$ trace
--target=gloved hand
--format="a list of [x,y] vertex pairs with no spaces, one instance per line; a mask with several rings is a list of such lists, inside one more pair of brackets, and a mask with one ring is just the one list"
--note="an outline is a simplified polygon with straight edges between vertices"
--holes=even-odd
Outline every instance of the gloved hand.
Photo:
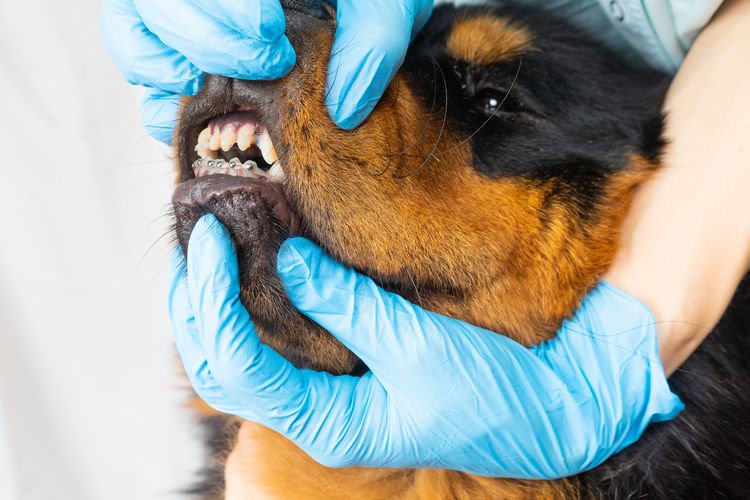
[[[142,102],[141,114],[148,132],[162,142],[170,143],[177,116],[180,94],[193,95],[199,90],[203,72],[244,79],[271,79],[283,77],[295,65],[296,55],[285,33],[285,17],[279,0],[105,0],[100,17],[101,29],[105,43],[128,82],[151,88]],[[354,128],[368,116],[403,60],[411,36],[426,23],[432,8],[432,0],[347,0],[338,2],[338,27],[331,60],[326,103],[333,120],[343,128]]]
[[372,280],[332,260],[310,241],[296,237],[284,243],[278,255],[278,271],[293,305],[337,337],[373,370],[358,378],[297,369],[277,353],[260,342],[247,311],[240,303],[236,255],[227,230],[210,214],[199,220],[189,241],[187,274],[179,250],[173,260],[173,281],[170,299],[171,320],[178,349],[196,392],[215,408],[262,424],[288,437],[316,460],[328,466],[437,467],[490,476],[548,479],[574,474],[592,468],[637,439],[649,423],[674,418],[683,405],[669,390],[658,356],[654,321],[646,307],[604,282],[591,292],[573,319],[565,323],[555,339],[528,349],[505,337],[422,309],[378,287]]

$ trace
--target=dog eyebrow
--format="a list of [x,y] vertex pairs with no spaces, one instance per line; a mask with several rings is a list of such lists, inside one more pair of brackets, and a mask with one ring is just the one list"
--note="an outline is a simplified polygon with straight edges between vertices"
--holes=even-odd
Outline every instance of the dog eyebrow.
[[454,58],[463,60],[473,65],[487,65],[507,60],[530,49],[532,36],[527,29],[505,18],[488,15],[484,15],[459,20],[454,26],[448,38],[446,46],[448,51]]

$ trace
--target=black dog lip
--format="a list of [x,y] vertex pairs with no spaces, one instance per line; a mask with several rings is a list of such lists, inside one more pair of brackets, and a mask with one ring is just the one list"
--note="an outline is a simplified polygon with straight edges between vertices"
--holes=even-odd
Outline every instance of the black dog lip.
[[260,179],[220,174],[215,174],[196,178],[180,183],[176,188],[172,197],[172,204],[198,208],[206,208],[210,200],[216,200],[236,194],[241,193],[256,195],[271,209],[279,222],[289,228],[290,236],[299,235],[300,221],[299,217],[292,208],[281,184]]

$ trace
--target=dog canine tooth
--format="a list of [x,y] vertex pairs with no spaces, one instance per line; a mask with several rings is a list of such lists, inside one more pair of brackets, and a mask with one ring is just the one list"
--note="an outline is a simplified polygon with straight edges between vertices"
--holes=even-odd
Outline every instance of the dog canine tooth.
[[264,130],[262,135],[259,138],[257,144],[260,150],[264,160],[270,165],[273,165],[278,159],[275,149],[272,143],[269,135],[267,130]]
[[242,151],[246,151],[254,142],[255,138],[254,136],[255,128],[252,124],[248,123],[242,125],[237,133],[237,144],[238,148]]

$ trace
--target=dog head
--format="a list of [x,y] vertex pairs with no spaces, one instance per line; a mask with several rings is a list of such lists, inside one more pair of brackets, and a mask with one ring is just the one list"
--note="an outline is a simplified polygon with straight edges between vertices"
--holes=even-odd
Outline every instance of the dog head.
[[297,64],[286,77],[271,81],[244,81],[209,75],[200,94],[185,100],[175,140],[179,183],[174,196],[177,240],[185,247],[196,219],[212,211],[231,233],[238,251],[243,299],[264,340],[296,364],[340,373],[356,371],[357,359],[331,336],[296,311],[287,301],[274,268],[279,244],[290,235],[302,235],[319,243],[329,254],[424,307],[532,343],[552,335],[609,263],[616,246],[618,229],[635,187],[656,169],[662,145],[660,108],[667,80],[663,75],[632,69],[559,19],[533,11],[507,7],[440,7],[414,41],[401,68],[370,117],[356,131],[342,131],[331,122],[324,105],[326,78],[336,78],[336,72],[328,73],[328,60],[335,30],[334,16],[318,1],[287,2],[287,33],[297,53]]

